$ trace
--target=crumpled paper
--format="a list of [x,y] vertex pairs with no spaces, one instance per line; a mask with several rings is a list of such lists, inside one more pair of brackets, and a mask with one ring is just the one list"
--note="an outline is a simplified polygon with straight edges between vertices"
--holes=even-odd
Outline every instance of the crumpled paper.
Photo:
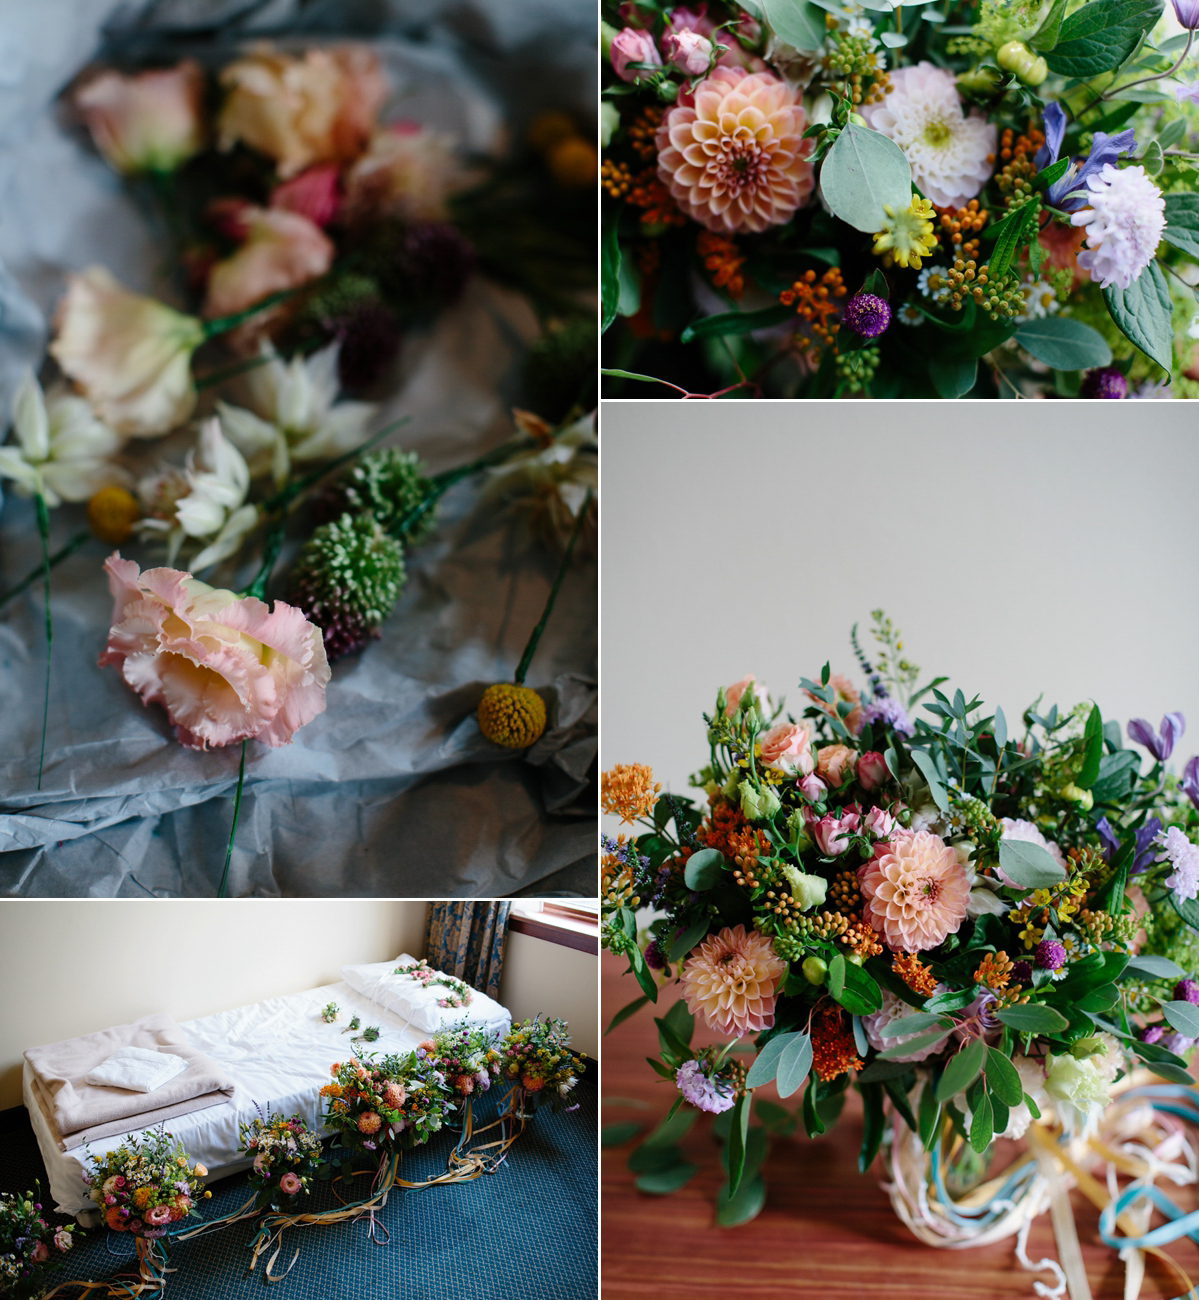
[[[228,892],[237,895],[492,896],[524,891],[592,894],[596,886],[596,567],[593,555],[576,556],[527,680],[550,704],[548,732],[527,752],[504,750],[481,737],[473,712],[487,684],[509,679],[550,588],[558,559],[505,514],[481,502],[477,478],[450,489],[435,534],[409,552],[407,588],[380,641],[334,665],[327,710],[281,750],[252,743]],[[241,747],[201,753],[180,748],[161,708],[143,707],[114,670],[96,666],[113,610],[101,567],[107,548],[94,540],[53,571],[54,642],[45,769],[40,792],[36,787],[46,655],[40,582],[0,610],[0,889],[15,896],[212,896],[221,879]],[[37,6],[38,22],[1,20],[0,49],[14,54],[0,83],[0,308],[0,410],[7,411],[14,377],[40,347],[39,320],[49,316],[66,270],[101,260],[132,287],[160,293],[161,247],[116,177],[84,147],[51,97],[96,50],[100,20],[128,7],[57,0]],[[408,423],[386,442],[418,450],[433,472],[470,460],[507,438],[523,347],[537,329],[527,303],[478,279],[461,302],[424,333],[407,337],[375,427],[404,415]],[[409,115],[455,131],[475,148],[488,148],[514,109],[468,67],[462,30],[474,32],[473,63],[503,62],[495,9],[425,5],[419,46],[389,37],[379,43]],[[175,0],[138,10],[141,32],[171,22],[195,35],[199,16],[243,15],[232,36],[287,33],[301,6]],[[0,589],[6,589],[39,563],[40,549],[31,505],[10,495],[0,515]],[[380,5],[304,5],[304,30],[361,34]],[[537,12],[562,16],[568,43],[585,44],[579,3],[541,2]],[[81,508],[54,512],[52,548],[83,526]],[[221,585],[243,586],[254,569],[253,557],[238,571],[204,575]],[[163,562],[161,554],[132,544],[124,552],[144,565]],[[552,63],[553,31],[544,29],[534,39]]]

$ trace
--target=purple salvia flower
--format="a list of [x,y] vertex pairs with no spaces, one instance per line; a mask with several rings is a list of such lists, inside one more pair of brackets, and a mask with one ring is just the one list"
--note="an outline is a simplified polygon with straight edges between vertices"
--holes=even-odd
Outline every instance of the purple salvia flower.
[[1130,721],[1127,727],[1129,738],[1142,745],[1160,762],[1166,761],[1170,756],[1176,742],[1185,732],[1185,719],[1181,711],[1165,714],[1162,720],[1159,733],[1155,734],[1147,719],[1135,719]]
[[1199,30],[1199,0],[1172,0],[1174,11],[1180,24],[1189,31]]
[[883,722],[898,734],[910,737],[913,733],[912,725],[906,710],[901,703],[893,698],[883,697],[865,706],[862,711],[863,721],[872,725],[877,722]]

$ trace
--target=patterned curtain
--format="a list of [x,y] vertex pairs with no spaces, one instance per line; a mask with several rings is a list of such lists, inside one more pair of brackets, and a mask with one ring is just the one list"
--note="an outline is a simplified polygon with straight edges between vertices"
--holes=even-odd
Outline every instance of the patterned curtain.
[[511,903],[507,902],[435,902],[430,905],[426,936],[426,959],[431,966],[461,979],[474,988],[497,1000]]

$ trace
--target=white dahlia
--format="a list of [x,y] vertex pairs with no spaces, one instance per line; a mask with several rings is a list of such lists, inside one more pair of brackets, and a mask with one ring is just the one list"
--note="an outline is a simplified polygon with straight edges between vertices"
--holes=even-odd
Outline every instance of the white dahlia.
[[1078,264],[1090,272],[1091,278],[1105,288],[1114,285],[1127,290],[1152,261],[1166,225],[1163,194],[1140,166],[1118,169],[1108,162],[1100,173],[1087,176],[1090,207],[1075,213],[1071,219],[1074,226],[1086,226],[1087,249],[1078,254]]
[[897,143],[909,161],[917,188],[938,207],[960,207],[979,193],[993,171],[998,130],[975,109],[965,116],[953,75],[925,61],[915,65],[899,68],[891,73],[892,88],[880,105],[866,106],[861,110],[870,127]]

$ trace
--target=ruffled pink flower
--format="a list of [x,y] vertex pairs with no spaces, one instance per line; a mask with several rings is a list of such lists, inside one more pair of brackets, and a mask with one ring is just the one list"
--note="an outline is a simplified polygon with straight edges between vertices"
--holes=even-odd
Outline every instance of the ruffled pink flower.
[[863,828],[880,839],[889,839],[896,831],[898,824],[894,815],[889,810],[879,807],[875,807],[870,810],[863,819]]
[[957,856],[939,837],[927,831],[898,833],[892,840],[878,843],[872,860],[858,870],[860,885],[864,900],[864,917],[883,937],[892,951],[915,952],[937,947],[965,919],[970,890],[970,875]]
[[827,793],[828,787],[822,779],[813,773],[809,775],[799,782],[799,787],[805,797],[813,802],[819,802]]
[[165,1205],[156,1205],[149,1210],[145,1216],[145,1220],[149,1223],[157,1227],[169,1223],[171,1219],[171,1211],[169,1206]]
[[763,765],[786,774],[806,776],[814,771],[816,761],[811,748],[812,733],[810,725],[805,722],[795,723],[779,722],[760,737],[760,758]]
[[[879,1011],[862,1017],[862,1026],[872,1047],[879,1051],[894,1047],[921,1036],[924,1030],[898,1036],[887,1036],[885,1032],[893,1022],[916,1013],[914,1008],[887,990],[882,990],[882,1005]],[[944,1049],[944,1042],[938,1042],[907,1055],[896,1056],[891,1059],[902,1062],[920,1062]]]
[[840,743],[819,748],[816,757],[816,769],[821,778],[833,788],[838,788],[853,778],[856,759],[854,751]]
[[227,745],[253,737],[273,747],[290,743],[296,730],[325,710],[325,688],[330,675],[321,631],[292,606],[276,600],[274,610],[260,600],[213,588],[176,569],[158,568],[141,573],[137,565],[116,553],[104,564],[115,603],[113,622],[100,666],[114,665],[145,704],[163,704],[182,744],[196,749]]
[[280,1176],[280,1188],[283,1193],[289,1195],[294,1195],[300,1192],[303,1186],[301,1178],[295,1172],[289,1171]]
[[786,971],[786,964],[776,955],[768,937],[739,925],[708,937],[688,957],[681,975],[682,990],[689,1010],[701,1016],[709,1027],[720,1033],[740,1037],[748,1033],[756,1033],[772,1025],[778,988]]
[[311,167],[277,186],[271,194],[270,206],[295,212],[322,228],[327,227],[337,214],[341,200],[340,187],[340,169],[335,163],[326,163]]
[[31,1259],[33,1263],[41,1263],[48,1259],[50,1252],[45,1242],[37,1241],[31,1254]]
[[203,114],[205,75],[198,64],[188,59],[173,68],[146,71],[128,77],[107,69],[91,79],[74,92],[73,101],[80,111],[98,149],[114,169],[124,174],[172,171],[202,148],[205,141]]
[[721,66],[697,86],[691,103],[681,103],[667,112],[657,132],[658,173],[683,213],[719,233],[758,232],[784,223],[807,201],[814,187],[814,171],[809,159],[813,143],[802,138],[808,122],[798,92],[769,72],[754,73]]

